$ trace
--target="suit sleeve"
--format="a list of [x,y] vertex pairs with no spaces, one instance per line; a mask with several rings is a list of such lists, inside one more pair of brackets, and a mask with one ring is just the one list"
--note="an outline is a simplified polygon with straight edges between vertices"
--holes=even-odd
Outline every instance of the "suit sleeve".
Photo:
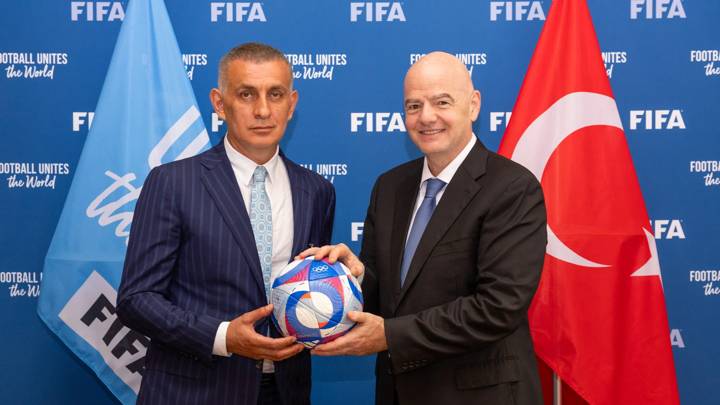
[[363,228],[363,236],[360,259],[365,266],[365,272],[363,277],[362,286],[364,305],[364,311],[379,315],[378,278],[376,273],[375,244],[375,217],[377,198],[377,190],[380,179],[378,179],[373,188]]
[[513,181],[491,207],[482,224],[478,247],[474,294],[460,297],[448,303],[414,314],[385,320],[385,328],[393,369],[397,373],[405,372],[443,358],[478,350],[501,339],[514,332],[527,317],[527,311],[538,284],[544,259],[546,244],[546,214],[541,188],[533,176],[526,174]]
[[117,313],[122,322],[127,326],[140,332],[151,338],[182,351],[207,360],[211,359],[214,340],[221,320],[178,307],[168,297],[169,286],[173,279],[182,237],[182,226],[171,181],[163,166],[151,170],[136,205],[124,267],[123,274],[118,294]]

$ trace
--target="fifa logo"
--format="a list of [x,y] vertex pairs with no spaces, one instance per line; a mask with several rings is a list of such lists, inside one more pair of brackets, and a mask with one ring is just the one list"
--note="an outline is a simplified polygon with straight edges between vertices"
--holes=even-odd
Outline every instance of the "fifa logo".
[[94,117],[94,112],[72,112],[72,128],[73,132],[79,132],[82,126],[87,126],[88,130],[89,130],[92,124]]
[[541,1],[490,1],[490,21],[497,21],[501,19],[505,21],[543,21],[546,19],[544,10],[542,8]]
[[362,19],[367,22],[405,22],[406,18],[401,3],[395,2],[350,2],[350,22],[359,22],[361,17],[365,17]]
[[677,219],[667,220],[669,219],[657,219],[651,222],[651,226],[654,231],[654,235],[655,239],[686,239],[686,237],[682,226],[682,222]]
[[94,2],[90,1],[86,2],[78,1],[73,1],[70,3],[71,11],[71,21],[80,21],[82,15],[84,20],[89,21],[121,21],[124,19],[125,13],[121,2],[117,1],[102,1]]
[[640,18],[651,19],[668,19],[676,18],[686,19],[686,14],[682,2],[679,0],[630,0],[630,19],[636,19]]
[[224,125],[224,120],[220,119],[217,113],[213,112],[211,116],[211,130],[214,134],[215,133],[219,131],[221,126]]
[[392,113],[388,112],[369,112],[365,113],[359,112],[352,112],[350,115],[350,128],[351,132],[359,132],[363,126],[367,133],[376,132],[406,132],[406,128],[401,113],[396,112]]
[[356,242],[360,240],[360,238],[363,234],[364,226],[364,222],[351,222],[351,241]]
[[[128,244],[129,230],[133,217],[133,209],[117,212],[122,208],[134,203],[139,197],[142,187],[134,187],[133,182],[138,177],[131,172],[121,176],[108,169],[105,173],[113,182],[95,198],[91,201],[86,210],[86,215],[89,219],[98,217],[98,224],[103,227],[116,223],[114,234],[120,238],[125,238],[125,243]],[[150,169],[160,165],[163,159],[172,146],[177,142],[200,117],[198,109],[193,105],[171,126],[160,140],[149,153],[147,162]],[[180,160],[194,155],[201,151],[209,142],[209,136],[204,128],[173,160]],[[118,198],[112,201],[106,201],[111,196]]]
[[211,22],[218,22],[220,17],[224,15],[226,22],[266,22],[267,20],[261,3],[239,2],[234,3],[230,2],[210,2],[210,18]]
[[672,110],[631,110],[629,118],[629,126],[631,130],[639,129],[641,124],[644,130],[654,130],[687,129],[681,111],[682,110],[674,109]]
[[510,118],[512,114],[511,112],[490,112],[490,122],[489,124],[490,128],[490,132],[495,132],[508,125]]
[[670,335],[671,345],[671,346],[679,348],[685,348],[685,344],[680,329],[671,329]]

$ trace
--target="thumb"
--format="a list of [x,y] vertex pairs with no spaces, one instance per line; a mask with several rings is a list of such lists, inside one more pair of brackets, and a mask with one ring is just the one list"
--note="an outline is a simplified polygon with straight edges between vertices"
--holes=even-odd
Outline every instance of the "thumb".
[[362,263],[358,261],[358,262],[353,264],[350,268],[351,274],[355,277],[357,278],[361,276],[364,272],[364,266]]
[[348,319],[352,320],[352,321],[360,323],[364,322],[367,318],[367,314],[363,312],[355,311],[349,311],[347,314]]
[[273,309],[273,304],[268,304],[268,305],[261,307],[254,310],[246,313],[244,317],[246,322],[255,324],[254,323],[270,315]]
[[344,260],[344,264],[348,267],[352,275],[356,278],[360,276],[364,273],[365,267],[363,262],[359,260],[359,258],[351,253],[351,255]]

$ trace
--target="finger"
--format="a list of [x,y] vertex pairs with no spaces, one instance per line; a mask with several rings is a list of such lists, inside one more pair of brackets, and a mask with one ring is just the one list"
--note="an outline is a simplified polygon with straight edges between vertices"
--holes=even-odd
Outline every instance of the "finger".
[[295,343],[290,346],[279,349],[272,349],[260,348],[256,350],[262,358],[271,360],[276,361],[282,360],[295,355],[302,351],[305,347],[299,343]]
[[322,247],[315,253],[314,258],[316,260],[321,260],[326,257],[328,256],[328,255],[334,247],[333,245],[327,245]]
[[296,355],[300,353],[305,347],[301,344],[298,343],[290,347],[280,350],[276,351],[271,355],[270,359],[274,361],[280,361]]
[[347,252],[339,245],[338,245],[329,252],[328,257],[328,261],[332,264],[333,264],[340,258],[345,257],[347,256]]
[[258,308],[252,311],[246,313],[241,316],[245,323],[252,324],[270,315],[273,309],[273,304],[268,304],[268,305]]
[[253,351],[263,351],[274,350],[292,345],[295,340],[294,336],[275,339],[271,338],[259,333],[250,326],[245,326],[247,327],[238,328],[238,338],[242,341],[244,346]]
[[280,338],[272,338],[258,334],[257,333],[254,337],[252,344],[256,347],[266,351],[275,351],[283,349],[292,346],[296,343],[296,338],[293,336],[284,337]]
[[346,266],[350,267],[354,262],[358,261],[356,256],[348,246],[343,243],[339,243],[333,250],[329,256],[329,260],[333,263],[338,260],[342,261]]
[[330,352],[321,350],[313,349],[315,350],[311,351],[311,355],[322,356],[335,356],[342,355],[342,353]]
[[329,342],[321,344],[315,347],[314,349],[321,348],[321,351],[335,351],[352,346],[354,340],[354,336],[357,334],[352,330],[346,334],[339,337]]
[[347,313],[347,317],[351,320],[358,323],[363,323],[367,321],[369,317],[368,313],[356,311],[350,311]]
[[358,260],[354,262],[353,262],[352,266],[348,266],[352,275],[357,278],[361,276],[364,272],[364,265]]
[[295,260],[302,259],[303,259],[311,255],[313,255],[321,248],[316,247],[312,247],[305,250],[299,254],[295,257]]
[[345,346],[341,337],[331,342],[323,344],[317,346],[312,350],[312,354],[323,356],[329,356],[340,355],[345,354]]

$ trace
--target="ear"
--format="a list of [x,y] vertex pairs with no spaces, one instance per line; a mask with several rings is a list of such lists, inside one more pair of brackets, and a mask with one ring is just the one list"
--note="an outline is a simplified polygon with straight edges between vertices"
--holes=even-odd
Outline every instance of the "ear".
[[480,111],[481,107],[481,94],[478,90],[474,90],[471,96],[470,105],[470,114],[472,122],[476,121]]
[[293,90],[290,95],[290,107],[288,115],[288,121],[292,118],[295,108],[297,104],[299,95],[298,94],[297,90]]
[[221,120],[225,120],[225,116],[224,105],[221,91],[217,88],[213,88],[210,92],[209,97],[215,111]]

